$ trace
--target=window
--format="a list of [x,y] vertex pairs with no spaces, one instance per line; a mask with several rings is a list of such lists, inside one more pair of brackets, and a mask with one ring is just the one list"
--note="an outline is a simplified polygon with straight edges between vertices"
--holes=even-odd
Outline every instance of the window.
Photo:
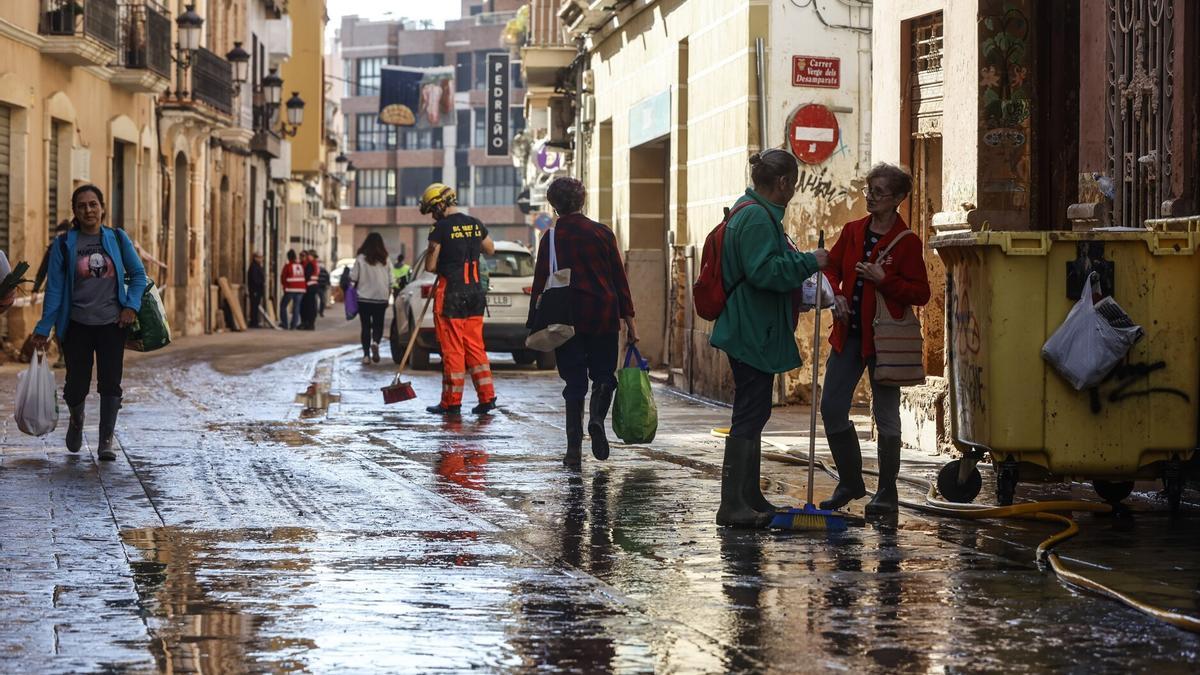
[[350,97],[355,95],[354,87],[355,77],[355,61],[351,59],[346,59],[343,63],[343,93],[344,97]]
[[512,135],[516,135],[524,130],[526,125],[523,106],[512,106],[510,109],[510,128]]
[[434,129],[403,129],[400,134],[400,148],[407,150],[439,149],[443,147],[442,139],[442,128],[436,128]]
[[469,167],[469,151],[465,145],[461,145],[455,152],[455,166],[457,167],[455,187],[460,204],[469,204],[473,203],[470,195],[471,181],[471,177]]
[[442,167],[420,167],[418,168],[405,168],[401,170],[401,182],[402,204],[406,206],[418,206],[421,195],[430,184],[442,181]]
[[357,60],[357,95],[364,96],[374,96],[379,95],[381,84],[381,68],[389,63],[389,59],[385,57],[371,57]]
[[357,170],[355,185],[355,207],[375,207],[394,206],[396,202],[396,170],[388,169]]
[[456,69],[455,73],[456,81],[456,92],[465,92],[471,90],[472,74],[472,52],[459,52],[456,57]]
[[50,138],[48,176],[49,180],[48,199],[48,219],[50,238],[54,236],[58,222],[59,214],[60,168],[59,156],[60,152],[60,138],[66,127],[66,123],[56,120],[52,120]]
[[380,123],[375,113],[361,113],[356,115],[356,133],[355,150],[360,151],[379,151],[397,148],[397,127]]
[[398,65],[413,67],[439,67],[444,65],[444,55],[440,53],[425,53],[421,54],[415,54],[401,55],[398,60]]
[[488,167],[475,167],[474,172],[474,199],[471,205],[515,205],[520,187],[515,167],[509,166],[490,166]]
[[525,85],[521,76],[521,61],[516,61],[511,63],[511,72],[510,85],[512,89],[519,89],[524,88]]
[[489,276],[494,278],[503,277],[528,277],[534,275],[534,261],[531,255],[523,252],[505,251],[497,251],[492,255],[485,255],[485,263],[488,269]]
[[471,110],[456,110],[456,148],[468,148],[471,144]]
[[10,143],[11,109],[0,104],[0,247],[10,251],[9,193],[10,189]]
[[486,121],[486,110],[483,108],[476,108],[474,111],[474,122],[473,147],[481,148],[486,147],[486,134],[487,128]]
[[496,53],[505,54],[508,52],[497,50],[491,50],[489,51],[480,51],[474,52],[474,68],[473,89],[485,89],[487,85],[487,56],[491,53]]
[[110,226],[120,229],[125,229],[126,225],[125,201],[126,193],[126,177],[125,173],[126,159],[126,154],[129,144],[114,140],[112,163],[112,183],[108,200],[108,217]]

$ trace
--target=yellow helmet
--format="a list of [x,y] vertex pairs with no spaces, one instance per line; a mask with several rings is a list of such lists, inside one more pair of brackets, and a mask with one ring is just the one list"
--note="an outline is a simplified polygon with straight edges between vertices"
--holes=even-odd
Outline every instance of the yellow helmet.
[[422,195],[419,206],[421,214],[428,214],[433,212],[437,208],[443,209],[457,204],[457,197],[454,189],[442,183],[433,183],[426,188]]

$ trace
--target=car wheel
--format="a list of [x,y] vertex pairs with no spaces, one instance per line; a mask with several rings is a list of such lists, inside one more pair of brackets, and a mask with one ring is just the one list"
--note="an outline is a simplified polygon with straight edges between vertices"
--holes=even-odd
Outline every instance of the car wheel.
[[389,337],[390,349],[391,357],[394,363],[399,364],[403,356],[404,350],[407,344],[406,340],[401,338],[399,333],[398,324],[394,315],[390,324]]
[[541,370],[550,370],[556,368],[556,357],[555,352],[551,351],[549,352],[538,352],[536,358],[537,367]]
[[431,354],[430,350],[423,348],[418,345],[414,345],[410,359],[411,368],[415,370],[427,370],[430,368]]
[[533,364],[536,361],[537,357],[536,353],[530,350],[520,350],[512,353],[512,358],[517,365],[526,366]]

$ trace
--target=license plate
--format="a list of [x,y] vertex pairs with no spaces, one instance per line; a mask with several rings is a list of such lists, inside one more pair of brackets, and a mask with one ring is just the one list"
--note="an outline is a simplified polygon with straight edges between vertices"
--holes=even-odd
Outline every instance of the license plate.
[[489,295],[486,297],[487,305],[492,306],[498,306],[507,307],[512,305],[512,298],[506,295]]

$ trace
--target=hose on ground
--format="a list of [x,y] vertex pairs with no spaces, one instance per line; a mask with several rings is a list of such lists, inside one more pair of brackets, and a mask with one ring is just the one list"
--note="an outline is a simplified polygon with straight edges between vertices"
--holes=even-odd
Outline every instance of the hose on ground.
[[[1065,528],[1040,542],[1035,555],[1038,561],[1045,562],[1062,582],[1071,587],[1105,596],[1156,619],[1190,632],[1200,633],[1200,618],[1143,602],[1070,569],[1052,549],[1079,534],[1079,526],[1073,519],[1059,512],[1082,512],[1105,513],[1113,510],[1109,504],[1076,500],[1029,502],[1005,506],[994,506],[971,504],[960,504],[939,499],[935,485],[930,481],[918,477],[902,475],[897,478],[909,484],[927,488],[925,503],[900,500],[902,505],[931,514],[972,520],[991,519],[1013,519],[1034,520],[1061,524]],[[808,466],[808,458],[784,452],[763,452],[761,457],[783,463]],[[817,467],[835,479],[839,478],[835,471],[818,458]],[[719,430],[713,429],[713,435],[721,436]]]

